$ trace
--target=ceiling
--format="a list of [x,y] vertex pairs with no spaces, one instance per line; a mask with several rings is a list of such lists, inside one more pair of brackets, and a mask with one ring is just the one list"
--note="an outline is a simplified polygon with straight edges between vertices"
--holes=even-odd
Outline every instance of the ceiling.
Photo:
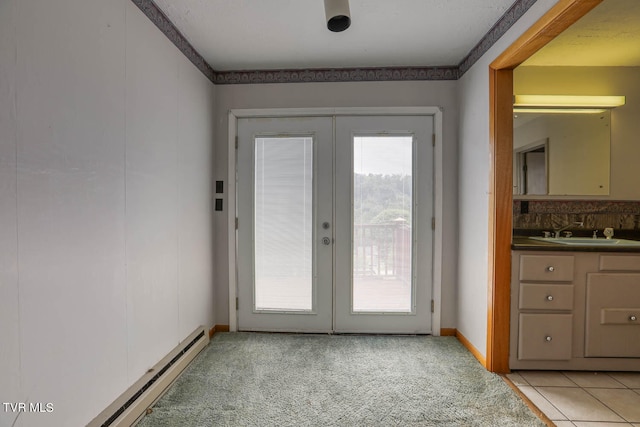
[[[340,34],[326,30],[324,0],[153,0],[157,6],[212,68],[218,71],[385,67],[457,67],[510,8],[516,0],[350,0],[352,23],[350,28]],[[521,65],[529,66],[640,66],[640,0],[604,0],[601,4]]]
[[218,71],[317,68],[457,66],[511,6],[515,0],[350,0],[352,26],[342,33],[332,33],[326,29],[324,0],[154,0],[157,5],[214,70]]
[[522,64],[524,66],[640,66],[640,0],[604,0],[603,2]]

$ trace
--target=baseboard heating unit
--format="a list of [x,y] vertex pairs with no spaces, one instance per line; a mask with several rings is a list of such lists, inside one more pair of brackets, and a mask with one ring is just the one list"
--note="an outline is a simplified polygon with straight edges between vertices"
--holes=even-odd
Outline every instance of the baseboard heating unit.
[[101,413],[89,423],[87,427],[128,427],[136,423],[145,413],[163,394],[173,382],[195,357],[209,342],[209,334],[204,326],[200,326],[134,384],[119,397]]

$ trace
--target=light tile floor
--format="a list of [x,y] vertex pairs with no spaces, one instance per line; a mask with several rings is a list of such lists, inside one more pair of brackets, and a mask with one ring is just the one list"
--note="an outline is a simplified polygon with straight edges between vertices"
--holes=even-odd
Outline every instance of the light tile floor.
[[629,426],[640,427],[640,372],[605,372],[513,371],[508,377],[540,410],[559,427],[618,427]]

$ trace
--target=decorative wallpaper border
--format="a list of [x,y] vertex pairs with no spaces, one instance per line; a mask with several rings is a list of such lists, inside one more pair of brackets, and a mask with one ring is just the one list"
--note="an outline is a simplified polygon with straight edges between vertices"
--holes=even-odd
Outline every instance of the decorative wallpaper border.
[[278,83],[328,82],[389,81],[452,80],[458,80],[503,34],[538,0],[516,0],[507,11],[457,66],[429,67],[392,67],[370,68],[343,68],[321,69],[221,71],[215,71],[180,32],[170,20],[152,0],[131,0],[160,30],[213,84],[255,84]]
[[330,82],[377,81],[433,80],[456,80],[458,76],[458,67],[433,67],[429,68],[415,67],[398,68],[394,67],[383,68],[321,69],[273,70],[236,71],[216,72],[213,82],[217,84],[245,84],[270,83]]
[[520,19],[537,0],[516,0],[512,5],[480,41],[458,65],[459,73],[459,78],[468,70]]
[[157,6],[152,0],[131,0],[184,55],[188,59],[211,81],[214,82],[216,72],[195,49],[168,18]]

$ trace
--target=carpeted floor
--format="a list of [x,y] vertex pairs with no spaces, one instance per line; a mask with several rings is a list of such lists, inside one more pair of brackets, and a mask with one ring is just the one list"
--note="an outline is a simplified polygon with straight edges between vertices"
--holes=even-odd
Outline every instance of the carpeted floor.
[[223,333],[216,336],[139,425],[144,427],[183,426],[544,426],[500,376],[487,372],[454,337],[302,335],[289,334]]

